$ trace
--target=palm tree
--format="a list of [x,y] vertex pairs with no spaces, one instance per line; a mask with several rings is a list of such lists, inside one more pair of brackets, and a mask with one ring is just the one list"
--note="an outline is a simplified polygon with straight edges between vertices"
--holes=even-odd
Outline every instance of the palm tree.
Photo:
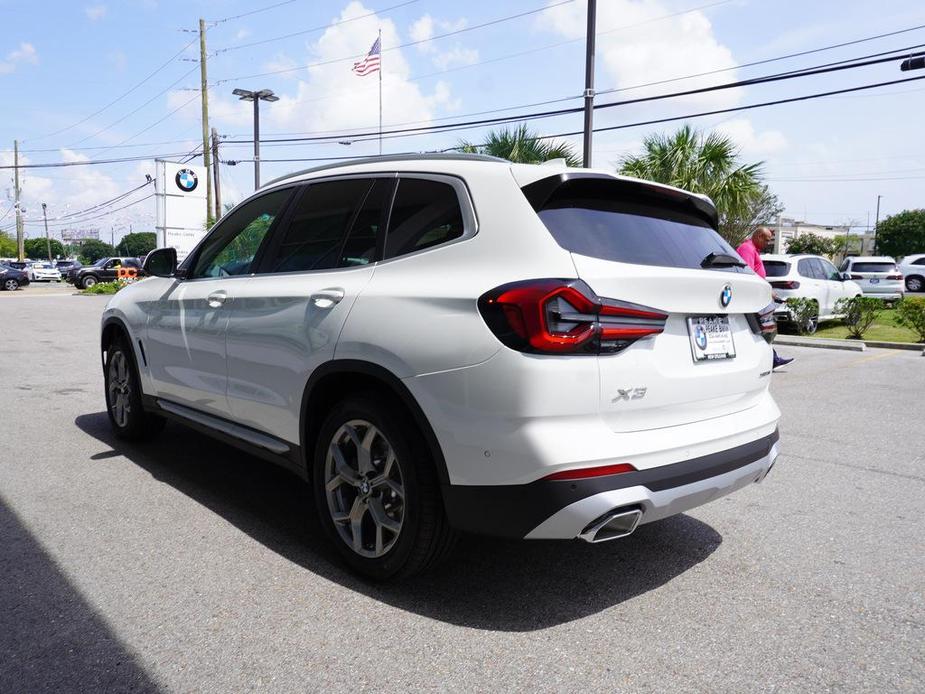
[[716,133],[706,135],[686,125],[671,136],[656,134],[646,137],[643,143],[644,153],[638,156],[632,155],[622,159],[620,169],[621,174],[671,185],[694,192],[708,195],[716,206],[720,216],[720,232],[732,245],[742,241],[743,229],[754,217],[768,191],[761,181],[763,162],[744,164],[739,161],[739,149],[731,139]]
[[580,166],[581,162],[572,145],[565,142],[548,141],[529,130],[524,123],[513,129],[503,128],[489,133],[483,144],[475,144],[464,141],[460,142],[459,150],[463,152],[492,155],[518,163],[540,163],[559,158],[565,159],[568,166]]

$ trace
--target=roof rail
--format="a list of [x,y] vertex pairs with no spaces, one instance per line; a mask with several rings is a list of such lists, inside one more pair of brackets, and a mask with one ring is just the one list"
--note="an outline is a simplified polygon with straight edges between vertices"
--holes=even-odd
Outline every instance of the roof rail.
[[306,174],[330,169],[363,164],[386,162],[424,160],[460,160],[511,163],[508,160],[488,155],[464,153],[411,153],[409,154],[385,155],[357,158],[346,161],[316,166],[291,173],[272,180],[262,186],[267,186]]

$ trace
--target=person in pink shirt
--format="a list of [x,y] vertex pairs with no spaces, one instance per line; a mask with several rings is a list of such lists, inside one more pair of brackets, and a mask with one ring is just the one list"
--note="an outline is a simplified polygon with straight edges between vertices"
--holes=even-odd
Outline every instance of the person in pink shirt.
[[[773,231],[767,227],[758,227],[751,236],[738,246],[737,251],[747,265],[762,278],[766,278],[766,271],[760,256],[761,253],[773,239],[774,235]],[[781,358],[774,349],[773,369],[793,362],[793,358]],[[779,298],[772,293],[773,301],[780,302]]]

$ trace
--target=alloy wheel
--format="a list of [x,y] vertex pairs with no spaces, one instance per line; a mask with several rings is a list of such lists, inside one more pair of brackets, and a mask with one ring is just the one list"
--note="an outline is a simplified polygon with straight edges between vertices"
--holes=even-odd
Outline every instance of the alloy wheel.
[[113,419],[118,427],[123,428],[127,426],[131,408],[130,400],[131,394],[130,372],[128,363],[124,353],[116,350],[111,356],[108,368],[108,385],[109,405]]
[[908,290],[912,292],[919,292],[923,290],[923,281],[916,277],[906,279],[906,285]]
[[18,281],[14,279],[7,279],[4,283],[4,288],[9,291],[14,291],[18,289],[19,285]]
[[368,421],[356,419],[347,422],[338,429],[330,441],[324,467],[324,480],[328,511],[339,536],[358,555],[368,558],[378,558],[389,552],[398,540],[405,518],[405,488],[400,464],[390,443],[381,431]]

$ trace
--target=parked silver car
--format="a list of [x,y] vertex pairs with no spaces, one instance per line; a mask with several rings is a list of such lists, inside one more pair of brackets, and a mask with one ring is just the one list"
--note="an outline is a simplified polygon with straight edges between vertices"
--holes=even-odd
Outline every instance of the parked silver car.
[[902,299],[904,295],[904,286],[903,277],[894,258],[886,256],[858,256],[846,258],[839,269],[860,286],[863,295],[886,300],[895,300]]

